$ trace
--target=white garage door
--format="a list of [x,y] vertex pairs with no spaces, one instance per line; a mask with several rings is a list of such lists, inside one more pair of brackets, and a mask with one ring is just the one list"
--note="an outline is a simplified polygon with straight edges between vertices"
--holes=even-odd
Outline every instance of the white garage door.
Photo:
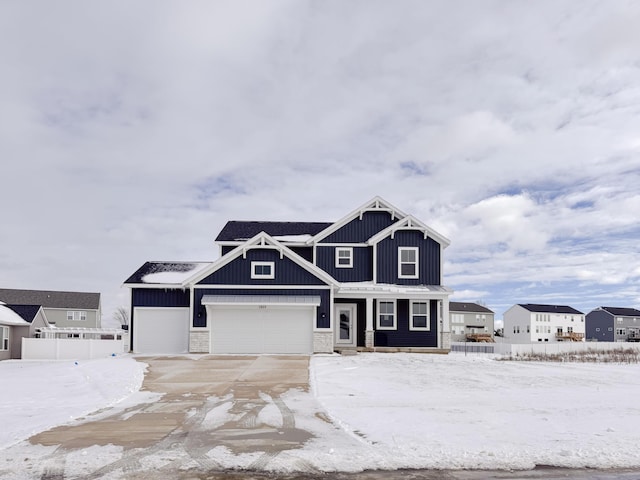
[[187,353],[189,345],[189,308],[155,308],[135,307],[134,311],[133,324],[133,353],[140,353],[167,354]]
[[313,343],[313,327],[315,316],[315,307],[307,305],[301,306],[263,305],[224,306],[210,305],[206,308],[211,327],[211,337],[212,353],[234,353],[249,354],[264,353],[307,354],[312,353]]

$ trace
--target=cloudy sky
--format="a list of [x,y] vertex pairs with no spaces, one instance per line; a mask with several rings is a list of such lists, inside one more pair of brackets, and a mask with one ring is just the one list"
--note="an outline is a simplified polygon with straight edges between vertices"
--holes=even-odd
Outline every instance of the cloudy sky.
[[377,194],[420,219],[453,241],[446,252],[445,283],[456,291],[455,301],[484,301],[500,317],[511,304],[526,302],[569,304],[586,312],[599,305],[640,307],[640,28],[639,1],[409,1],[299,1],[38,1],[10,0],[0,3],[0,165],[0,287],[100,291],[106,316],[129,300],[121,283],[146,260],[214,260],[219,253],[212,241],[227,220],[334,221]]

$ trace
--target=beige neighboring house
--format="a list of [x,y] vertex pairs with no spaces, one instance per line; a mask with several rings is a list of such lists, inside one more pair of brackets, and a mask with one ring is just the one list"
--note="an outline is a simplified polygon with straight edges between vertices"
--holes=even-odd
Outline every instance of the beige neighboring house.
[[585,315],[580,311],[570,306],[564,305],[530,304],[516,304],[509,308],[503,315],[504,325],[504,338],[507,343],[559,342],[574,341],[583,342],[585,337]]
[[30,338],[36,336],[36,330],[49,326],[41,306],[27,305],[7,305],[0,303],[0,360],[13,359],[20,359],[22,354],[22,338]]
[[492,341],[494,333],[494,312],[486,307],[476,303],[451,301],[449,305],[451,332],[451,337],[453,342],[478,341]]
[[61,328],[65,327],[78,328],[101,328],[101,306],[100,293],[54,291],[36,290],[0,289],[0,302],[9,305],[22,305],[41,306],[45,318],[49,325]]

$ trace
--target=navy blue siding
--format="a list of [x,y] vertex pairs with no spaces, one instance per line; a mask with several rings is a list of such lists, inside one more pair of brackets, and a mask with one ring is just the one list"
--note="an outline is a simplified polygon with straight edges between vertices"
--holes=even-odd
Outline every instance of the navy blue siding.
[[[437,347],[438,324],[437,317],[437,301],[433,300],[430,301],[430,331],[413,331],[409,330],[409,300],[397,300],[396,304],[397,326],[397,330],[376,330],[374,333],[374,342],[375,346],[404,347]],[[377,315],[377,301],[374,307],[375,315]]]
[[190,300],[190,294],[188,289],[183,289],[133,288],[131,293],[132,297],[132,307],[188,307]]
[[[585,334],[586,340],[591,340],[607,342],[614,342],[614,318],[609,312],[596,310],[589,313],[585,316]],[[599,328],[600,332],[595,330]]]
[[363,214],[361,221],[359,216],[322,240],[322,243],[363,243],[376,234],[396,222],[398,218],[393,218],[389,212],[372,212],[370,211]]
[[[313,247],[289,247],[292,251],[306,260],[311,263],[313,263]],[[222,246],[222,255],[225,255],[236,248],[232,246]]]
[[335,268],[335,253],[336,247],[326,247],[318,245],[316,251],[316,265],[323,270],[330,274],[332,277],[341,282],[360,282],[373,280],[373,270],[372,266],[373,258],[373,251],[372,247],[353,247],[353,268]]
[[311,247],[289,247],[292,251],[306,260],[311,263],[313,263],[313,248]]
[[[424,239],[424,234],[419,231],[396,231],[393,239],[389,237],[379,242],[377,248],[377,283],[383,283],[405,285],[441,285],[440,264],[440,244],[430,238]],[[398,278],[398,247],[419,247],[419,279]]]
[[330,308],[330,291],[327,289],[297,289],[293,290],[287,289],[243,289],[210,288],[205,289],[196,289],[194,295],[194,308],[193,327],[207,327],[207,320],[206,307],[201,304],[203,295],[257,295],[266,296],[270,295],[291,296],[319,296],[321,300],[321,304],[316,310],[316,324],[317,328],[329,328],[330,324],[329,310]]
[[[323,285],[327,284],[285,256],[281,259],[278,251],[271,249],[252,249],[247,251],[246,258],[240,256],[199,282],[199,284],[212,285]],[[251,261],[265,261],[274,262],[275,274],[275,279],[251,279]]]

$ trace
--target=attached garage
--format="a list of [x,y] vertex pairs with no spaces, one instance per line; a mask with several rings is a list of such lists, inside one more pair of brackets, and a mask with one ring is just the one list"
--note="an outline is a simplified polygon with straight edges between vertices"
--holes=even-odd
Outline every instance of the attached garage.
[[258,354],[262,353],[273,354],[309,354],[313,352],[313,328],[315,321],[317,308],[320,304],[320,297],[298,296],[203,296],[202,303],[206,305],[211,337],[211,353]]
[[133,353],[162,354],[180,354],[189,352],[189,308],[175,307],[135,307],[133,318]]

